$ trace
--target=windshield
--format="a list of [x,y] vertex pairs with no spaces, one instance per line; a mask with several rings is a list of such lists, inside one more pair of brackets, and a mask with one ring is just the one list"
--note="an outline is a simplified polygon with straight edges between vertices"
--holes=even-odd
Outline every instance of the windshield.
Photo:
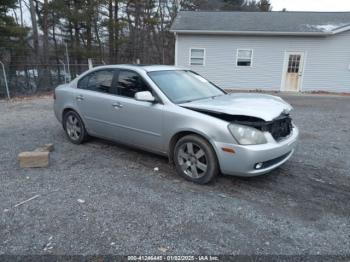
[[161,90],[171,101],[175,103],[179,103],[190,102],[196,100],[204,99],[217,96],[223,95],[226,93],[202,77],[190,71],[180,70],[170,70],[168,71],[159,71],[149,72],[148,74],[150,77]]

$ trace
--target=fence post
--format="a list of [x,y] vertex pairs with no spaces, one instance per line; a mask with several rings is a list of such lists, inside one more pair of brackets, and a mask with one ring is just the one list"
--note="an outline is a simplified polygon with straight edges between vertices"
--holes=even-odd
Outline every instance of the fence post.
[[63,61],[59,60],[59,62],[63,65],[64,77],[65,85],[67,82],[67,74],[65,65]]
[[89,70],[93,68],[93,66],[92,59],[90,58],[88,58],[88,64]]
[[10,98],[11,100],[8,86],[7,79],[4,65],[2,61],[0,61],[0,62],[2,66],[3,73],[5,84],[7,95],[7,96],[10,101]]

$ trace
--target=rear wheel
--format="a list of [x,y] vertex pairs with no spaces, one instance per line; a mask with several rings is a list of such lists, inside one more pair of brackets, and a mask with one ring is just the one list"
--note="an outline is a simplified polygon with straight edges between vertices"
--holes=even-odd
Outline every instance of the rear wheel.
[[204,184],[208,183],[213,180],[214,177],[218,175],[219,171],[218,163],[216,155],[211,145],[204,139],[199,136],[195,135],[189,135],[180,139],[176,144],[174,152],[174,157],[176,169],[178,174],[182,176],[186,179],[199,184]]
[[68,138],[72,143],[76,144],[80,144],[84,142],[87,138],[88,136],[83,122],[79,115],[74,111],[68,111],[68,112],[64,114],[63,121],[63,126]]

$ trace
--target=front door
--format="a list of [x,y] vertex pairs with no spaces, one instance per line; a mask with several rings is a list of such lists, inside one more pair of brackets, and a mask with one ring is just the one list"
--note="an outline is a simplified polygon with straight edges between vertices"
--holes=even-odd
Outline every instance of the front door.
[[132,98],[119,96],[118,101],[119,107],[115,113],[118,117],[117,125],[120,133],[118,135],[122,137],[124,143],[135,145],[156,152],[163,152],[162,122],[163,110],[164,106],[159,103],[155,103],[138,101]]
[[119,108],[115,111],[118,115],[118,125],[121,129],[120,131],[125,143],[132,144],[145,148],[149,150],[163,152],[163,138],[162,134],[163,122],[163,111],[164,105],[159,101],[154,103],[141,101],[137,101],[134,97],[137,92],[146,91],[152,92],[152,88],[147,83],[138,73],[130,70],[124,70],[120,69],[118,75],[117,86],[118,92],[117,99],[118,97]]
[[293,92],[297,92],[301,91],[301,87],[304,63],[304,53],[302,52],[287,52],[285,56],[285,60],[284,67],[285,68],[284,73],[283,80],[282,91]]

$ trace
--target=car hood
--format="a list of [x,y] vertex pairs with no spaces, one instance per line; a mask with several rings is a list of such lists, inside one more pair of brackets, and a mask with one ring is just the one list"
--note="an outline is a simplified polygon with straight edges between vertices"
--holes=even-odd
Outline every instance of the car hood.
[[287,114],[293,109],[292,106],[279,97],[270,95],[261,94],[239,93],[234,93],[212,98],[183,103],[180,106],[191,109],[195,109],[201,111],[221,113],[230,115],[235,116],[246,116],[258,118],[262,119],[266,121],[271,121],[278,117],[282,114]]

